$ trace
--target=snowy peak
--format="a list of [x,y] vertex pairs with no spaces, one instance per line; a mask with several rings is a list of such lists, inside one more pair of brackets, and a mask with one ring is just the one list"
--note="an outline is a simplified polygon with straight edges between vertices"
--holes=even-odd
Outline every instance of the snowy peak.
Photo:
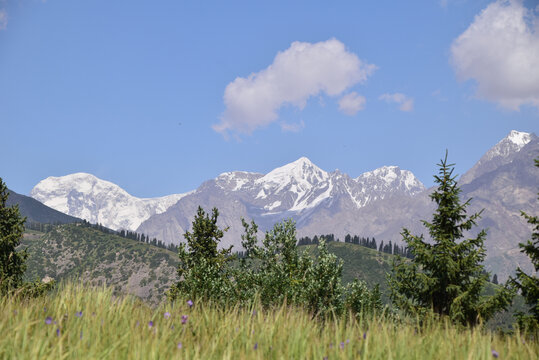
[[537,139],[536,135],[532,133],[520,132],[513,129],[508,135],[487,151],[473,167],[463,175],[459,181],[462,185],[470,182],[474,179],[486,173],[495,169],[500,166],[511,162],[515,154],[521,151],[521,149],[529,143]]
[[269,187],[278,187],[277,193],[288,184],[293,183],[297,184],[303,187],[309,187],[325,181],[329,178],[329,174],[318,167],[305,157],[302,157],[293,162],[273,170],[264,176],[257,180],[257,184],[265,184]]
[[524,132],[520,132],[515,130],[512,130],[506,138],[504,138],[508,140],[519,147],[519,150],[525,145],[529,143],[532,139],[532,134]]
[[413,174],[413,173],[407,170],[402,170],[397,166],[385,166],[365,173],[355,179],[356,182],[364,186],[370,187],[374,190],[386,190],[393,191],[398,190],[406,192],[410,195],[414,195],[426,189],[424,186]]
[[139,199],[131,195],[114,183],[100,179],[90,174],[84,173],[76,173],[60,177],[48,177],[37,184],[31,191],[31,197],[54,209],[69,215],[81,218],[93,223],[100,223],[105,226],[116,230],[123,229],[134,230],[145,220],[151,216],[165,211],[187,194],[175,194],[158,198]]

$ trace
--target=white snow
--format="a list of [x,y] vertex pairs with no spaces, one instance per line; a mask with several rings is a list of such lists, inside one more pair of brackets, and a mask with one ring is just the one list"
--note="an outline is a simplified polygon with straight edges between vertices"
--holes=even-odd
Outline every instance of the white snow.
[[508,136],[506,138],[515,144],[520,148],[521,148],[527,144],[531,141],[531,135],[530,133],[515,131],[517,130],[512,130]]
[[46,178],[37,184],[31,191],[31,197],[50,207],[69,215],[81,218],[93,223],[98,223],[115,230],[125,229],[134,231],[144,221],[153,215],[162,213],[182,198],[190,193],[172,195],[156,198],[138,198],[131,195],[114,183],[100,179],[90,174],[82,173],[77,173],[66,176]]

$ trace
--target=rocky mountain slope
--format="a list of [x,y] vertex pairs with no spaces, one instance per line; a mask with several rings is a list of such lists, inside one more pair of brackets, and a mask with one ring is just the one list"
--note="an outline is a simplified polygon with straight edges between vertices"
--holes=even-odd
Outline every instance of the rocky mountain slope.
[[[303,157],[291,163],[273,170],[266,175],[243,172],[230,172],[219,175],[216,179],[207,181],[194,192],[183,198],[163,213],[153,216],[141,224],[137,231],[145,233],[169,243],[177,243],[183,240],[183,235],[189,228],[196,210],[199,205],[208,211],[213,207],[217,207],[221,213],[219,226],[230,228],[221,242],[223,246],[234,245],[239,246],[243,229],[241,225],[241,217],[254,220],[262,231],[269,230],[276,222],[286,218],[292,218],[296,220],[298,228],[316,220],[317,214],[325,209],[332,209],[342,202],[356,210],[387,197],[398,196],[410,198],[426,189],[422,183],[409,171],[400,169],[395,166],[385,167],[364,174],[354,179],[338,171],[329,173],[319,168],[308,159]],[[333,224],[328,224],[324,233],[331,232],[334,228]]]
[[129,230],[135,230],[143,221],[156,214],[162,213],[187,194],[175,194],[158,198],[141,199],[131,195],[117,185],[100,179],[90,174],[82,173],[77,173],[60,177],[48,177],[37,184],[31,191],[31,197],[52,208],[72,216],[87,220],[92,223],[99,223],[106,227],[116,230],[124,229]]

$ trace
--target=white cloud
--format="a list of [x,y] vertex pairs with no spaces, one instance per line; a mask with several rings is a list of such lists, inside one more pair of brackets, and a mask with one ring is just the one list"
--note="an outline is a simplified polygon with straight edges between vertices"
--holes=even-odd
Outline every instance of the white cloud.
[[345,95],[339,100],[339,110],[343,112],[344,114],[352,116],[356,114],[359,111],[364,109],[366,101],[365,97],[360,95],[355,92],[350,93]]
[[352,86],[366,81],[367,77],[375,71],[376,66],[361,61],[354,53],[347,51],[344,44],[334,38],[326,41],[317,43],[293,42],[289,48],[277,54],[272,64],[259,72],[250,74],[247,78],[239,77],[227,85],[224,94],[224,101],[226,108],[220,119],[220,123],[214,125],[212,129],[225,135],[229,132],[233,132],[249,134],[257,128],[270,124],[278,119],[278,110],[284,105],[291,105],[303,110],[309,98],[324,93],[330,96],[337,96]]
[[2,30],[6,29],[8,22],[8,18],[6,10],[2,9],[0,11],[0,30]]
[[305,126],[304,121],[302,120],[298,123],[286,123],[284,122],[280,124],[282,131],[287,132],[298,132],[302,130]]
[[384,100],[389,103],[396,103],[400,105],[399,110],[406,112],[412,111],[414,106],[414,102],[413,98],[411,98],[401,93],[395,93],[391,94],[387,93],[382,95],[379,98],[380,100]]
[[539,18],[536,12],[525,8],[521,0],[499,0],[489,5],[479,14],[475,18],[472,24],[453,43],[451,48],[452,62],[459,80],[475,79],[477,83],[477,96],[497,103],[506,108],[517,110],[524,104],[530,104],[539,108]]

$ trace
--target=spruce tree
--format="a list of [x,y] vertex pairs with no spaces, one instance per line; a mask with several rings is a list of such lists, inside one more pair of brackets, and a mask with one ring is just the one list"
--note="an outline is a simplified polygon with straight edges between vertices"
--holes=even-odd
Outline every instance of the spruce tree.
[[[529,314],[525,314],[521,312],[517,314],[518,325],[522,328],[531,331],[539,331],[539,277],[532,275],[528,275],[522,271],[519,266],[516,271],[516,277],[510,280],[521,293],[524,298],[527,305],[530,306]],[[521,215],[526,218],[528,223],[535,227],[532,233],[532,238],[525,243],[519,243],[520,248],[531,260],[536,272],[539,271],[539,217],[529,215],[521,211]],[[535,166],[539,168],[539,159],[535,159]]]
[[483,272],[482,262],[486,254],[484,243],[486,236],[485,230],[481,230],[475,237],[464,239],[464,232],[471,230],[482,212],[467,216],[466,211],[471,199],[462,204],[459,198],[460,190],[455,179],[453,164],[447,164],[447,151],[445,157],[439,164],[439,174],[434,176],[438,188],[429,196],[437,205],[431,222],[421,221],[428,230],[432,241],[426,241],[422,235],[418,236],[412,235],[408,229],[403,229],[402,237],[413,257],[412,261],[403,261],[400,257],[394,262],[392,274],[388,278],[391,291],[391,299],[397,307],[412,315],[423,315],[431,310],[436,314],[449,317],[453,322],[472,326],[481,321],[486,321],[497,311],[505,308],[511,303],[512,293],[505,287],[498,290],[495,296],[487,297],[480,296],[488,278]]
[[19,245],[23,236],[24,229],[24,225],[26,218],[22,218],[19,212],[18,205],[8,207],[6,204],[9,194],[6,185],[0,177],[0,295],[5,295],[9,292],[18,288],[23,284],[23,276],[26,269],[25,261],[28,255],[25,250],[20,252],[15,251],[18,245]]

